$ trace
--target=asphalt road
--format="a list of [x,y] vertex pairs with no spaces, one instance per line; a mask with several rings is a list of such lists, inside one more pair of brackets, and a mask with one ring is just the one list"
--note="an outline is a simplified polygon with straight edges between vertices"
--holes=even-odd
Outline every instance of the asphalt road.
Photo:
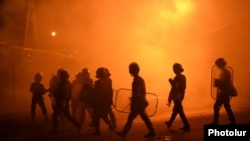
[[[56,134],[51,134],[50,132],[52,128],[51,120],[44,122],[41,115],[36,117],[36,121],[32,123],[28,114],[18,113],[11,113],[7,114],[0,114],[0,141],[16,141],[14,140],[22,141],[56,141],[104,141],[118,141],[122,140],[129,141],[142,141],[146,140],[157,141],[168,141],[166,140],[175,141],[203,141],[204,124],[210,123],[212,119],[212,113],[202,114],[197,114],[187,115],[192,129],[188,132],[183,132],[178,128],[182,127],[182,123],[178,115],[170,130],[164,123],[168,116],[157,115],[151,118],[157,135],[153,138],[149,139],[143,137],[147,132],[146,128],[140,117],[137,117],[133,124],[132,128],[126,138],[121,138],[113,132],[109,131],[107,125],[101,120],[101,135],[97,136],[90,135],[95,130],[88,126],[89,121],[88,117],[83,126],[82,130],[79,134],[74,127],[70,122],[66,121],[61,121],[59,127],[59,132]],[[236,111],[235,113],[237,121],[237,124],[250,124],[250,112],[246,111]],[[117,126],[116,131],[120,131],[125,123],[126,122],[127,114],[121,113],[116,112],[117,122]],[[220,124],[227,124],[228,122],[226,114],[222,110],[220,118]]]

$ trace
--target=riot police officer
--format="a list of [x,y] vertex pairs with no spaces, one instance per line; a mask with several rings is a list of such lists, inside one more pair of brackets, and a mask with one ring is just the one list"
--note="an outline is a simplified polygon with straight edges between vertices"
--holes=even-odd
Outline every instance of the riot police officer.
[[226,69],[227,62],[223,59],[225,58],[219,58],[215,61],[215,65],[221,70],[221,74],[219,79],[215,79],[214,86],[218,88],[218,91],[216,100],[214,104],[214,119],[212,123],[209,124],[216,125],[217,125],[219,120],[219,112],[223,104],[228,115],[230,122],[231,126],[232,125],[236,124],[236,122],[234,114],[231,108],[230,101],[230,93],[229,95],[232,85],[232,78],[230,71]]
[[95,128],[95,133],[94,131],[93,135],[98,135],[101,133],[99,128],[100,124],[100,119],[103,119],[106,124],[108,125],[110,130],[113,130],[114,128],[109,118],[108,117],[108,113],[109,113],[111,109],[113,92],[112,85],[112,81],[108,76],[107,78],[108,73],[106,68],[102,67],[101,67],[97,69],[96,74],[96,78],[99,78],[95,81],[94,88],[94,96],[93,115],[93,125]]
[[170,78],[169,81],[171,88],[168,99],[168,105],[169,107],[172,101],[174,102],[173,112],[169,120],[164,123],[170,128],[177,115],[178,114],[179,114],[181,119],[184,124],[185,125],[181,128],[180,129],[184,131],[188,131],[190,130],[190,126],[185,114],[183,108],[182,102],[184,98],[186,86],[186,77],[181,73],[185,70],[182,67],[182,65],[178,63],[175,63],[173,66],[173,70],[176,76],[175,75],[174,79]]
[[31,109],[31,115],[32,121],[34,121],[36,109],[36,107],[37,103],[40,107],[42,112],[45,117],[45,121],[48,121],[47,110],[45,105],[43,96],[48,90],[47,91],[42,83],[41,84],[42,78],[42,74],[40,73],[36,73],[34,77],[35,82],[33,82],[30,86],[30,92],[32,92],[32,96]]
[[60,80],[57,87],[55,91],[54,98],[55,96],[55,103],[52,116],[53,128],[52,133],[57,133],[58,129],[58,118],[61,114],[65,114],[64,115],[68,120],[72,122],[72,124],[76,127],[78,132],[80,132],[81,128],[80,124],[77,121],[77,120],[72,117],[69,110],[69,103],[71,91],[72,84],[70,83],[68,79],[69,79],[69,75],[67,71],[62,69],[59,75]]

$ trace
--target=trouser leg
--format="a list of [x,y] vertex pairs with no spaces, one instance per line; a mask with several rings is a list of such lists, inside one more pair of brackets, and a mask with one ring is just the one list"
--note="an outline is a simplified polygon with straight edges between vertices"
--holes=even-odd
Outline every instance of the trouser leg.
[[94,108],[93,111],[92,119],[93,123],[93,125],[96,131],[94,132],[99,133],[100,133],[99,125],[100,123],[100,116],[98,110]]
[[184,127],[190,127],[189,123],[187,119],[183,110],[179,113],[181,119],[184,124]]
[[228,115],[228,117],[231,122],[231,124],[235,124],[236,122],[235,117],[230,105],[229,101],[228,101],[224,103],[224,107]]
[[216,101],[214,105],[214,123],[217,124],[218,124],[219,120],[219,113],[222,103],[221,101],[217,100]]
[[115,129],[116,126],[116,120],[114,112],[113,113],[112,109],[110,109],[109,114],[110,119],[112,124]]
[[45,122],[46,121],[48,120],[47,111],[43,98],[40,102],[39,100],[39,103],[38,103],[45,118]]
[[131,111],[129,115],[126,123],[124,127],[122,132],[123,132],[124,135],[128,134],[128,133],[132,126],[133,122],[133,121],[139,113],[136,111]]
[[148,129],[150,133],[155,134],[155,132],[152,124],[148,116],[145,111],[144,111],[140,113],[140,115],[142,119],[146,125],[146,126]]
[[168,122],[168,125],[170,128],[175,119],[178,113],[178,108],[175,104],[170,118]]
[[67,119],[68,120],[78,129],[79,128],[79,124],[77,120],[71,116],[69,111],[67,110],[69,109],[63,109],[63,112],[64,114]]
[[53,132],[57,132],[58,128],[58,117],[61,113],[59,110],[55,109],[54,110],[54,111],[52,115],[52,122],[53,128]]
[[30,112],[32,120],[33,121],[34,121],[36,109],[36,102],[33,100],[32,99],[31,106],[31,114]]

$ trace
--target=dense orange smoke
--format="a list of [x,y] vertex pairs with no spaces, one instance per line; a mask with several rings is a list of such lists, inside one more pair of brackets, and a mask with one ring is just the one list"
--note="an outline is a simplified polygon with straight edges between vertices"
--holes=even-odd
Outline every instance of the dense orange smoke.
[[[32,31],[37,40],[36,47],[28,46],[29,50],[33,57],[32,62],[27,69],[30,73],[28,78],[22,78],[22,76],[18,76],[18,80],[29,79],[25,82],[32,82],[34,71],[40,71],[44,72],[44,82],[48,87],[48,82],[51,76],[58,68],[62,67],[70,71],[71,79],[74,79],[74,75],[84,67],[88,67],[94,80],[96,68],[104,66],[110,69],[114,89],[125,88],[130,88],[132,79],[128,72],[128,64],[133,61],[138,62],[141,68],[141,76],[145,79],[146,83],[147,91],[157,94],[159,99],[158,111],[167,110],[172,110],[166,108],[166,100],[170,87],[168,82],[168,78],[173,77],[172,67],[173,63],[178,62],[183,65],[187,79],[187,87],[184,105],[188,113],[197,113],[207,111],[212,112],[213,100],[210,95],[211,81],[211,69],[216,58],[223,57],[228,61],[228,65],[234,68],[234,82],[239,92],[239,97],[232,100],[232,107],[240,109],[249,109],[247,95],[250,91],[248,86],[249,82],[249,73],[250,69],[246,64],[250,61],[248,50],[250,43],[250,12],[249,8],[250,4],[249,0],[242,0],[239,2],[234,0],[212,1],[186,0],[156,0],[152,1],[138,0],[118,0],[120,1],[107,0],[103,1],[99,0],[83,1],[77,0],[67,1],[55,0],[50,2],[42,1],[34,3],[35,10],[32,12],[35,16],[31,19],[36,26]],[[29,101],[28,97],[25,101]]]

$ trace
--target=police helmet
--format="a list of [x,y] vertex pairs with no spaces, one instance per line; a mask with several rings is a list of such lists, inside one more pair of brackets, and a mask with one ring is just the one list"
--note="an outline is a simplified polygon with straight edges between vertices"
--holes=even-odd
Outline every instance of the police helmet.
[[105,69],[105,76],[107,77],[111,76],[110,72],[106,67]]
[[96,74],[96,78],[104,78],[106,75],[106,69],[103,67],[101,67],[97,69]]
[[68,80],[69,78],[69,73],[65,70],[61,70],[60,74],[59,75],[61,80]]
[[227,63],[224,58],[218,58],[215,62],[216,65],[220,67],[223,67],[227,65]]
[[83,68],[82,71],[83,78],[84,77],[89,77],[90,75],[89,70],[87,68]]
[[38,72],[40,73],[36,73],[34,79],[35,77],[35,81],[41,81],[42,79],[42,73]]

